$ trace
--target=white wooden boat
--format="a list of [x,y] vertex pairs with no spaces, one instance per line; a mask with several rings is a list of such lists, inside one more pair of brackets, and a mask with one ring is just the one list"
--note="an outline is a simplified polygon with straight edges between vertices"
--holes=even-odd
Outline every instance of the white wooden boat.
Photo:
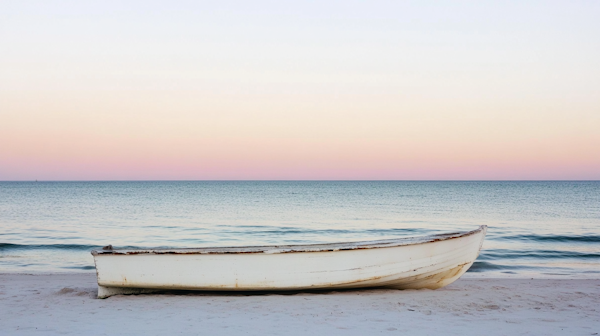
[[96,265],[99,299],[118,294],[131,294],[162,290],[251,291],[297,290],[318,289],[337,289],[371,287],[380,287],[404,289],[439,288],[452,283],[468,270],[478,256],[488,226],[481,226],[476,230],[468,232],[441,234],[427,236],[373,241],[329,244],[173,249],[115,250],[110,247],[92,251]]

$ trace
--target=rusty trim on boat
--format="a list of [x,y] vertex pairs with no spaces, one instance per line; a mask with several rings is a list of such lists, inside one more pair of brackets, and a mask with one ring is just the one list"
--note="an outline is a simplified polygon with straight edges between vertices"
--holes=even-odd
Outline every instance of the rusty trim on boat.
[[258,246],[224,247],[188,248],[160,249],[141,249],[137,250],[127,249],[112,249],[112,247],[105,249],[90,251],[93,256],[108,255],[173,255],[216,254],[252,254],[257,253],[270,254],[293,253],[322,252],[330,252],[382,248],[423,244],[454,239],[473,235],[487,229],[487,225],[481,225],[478,229],[466,232],[458,232],[432,235],[417,237],[407,237],[394,239],[370,241],[348,242],[324,244],[288,245]]
[[94,250],[90,253],[95,256],[104,255],[137,255],[150,254],[154,255],[187,254],[243,254],[260,253],[269,254],[319,252],[328,252],[358,250],[423,244],[446,240],[456,239],[476,234],[487,228],[487,225],[481,225],[478,229],[466,232],[457,232],[440,234],[418,237],[409,237],[393,239],[341,243],[321,244],[293,245],[251,246],[223,247],[186,248],[164,249],[141,249],[137,250],[125,249],[119,250],[111,249]]

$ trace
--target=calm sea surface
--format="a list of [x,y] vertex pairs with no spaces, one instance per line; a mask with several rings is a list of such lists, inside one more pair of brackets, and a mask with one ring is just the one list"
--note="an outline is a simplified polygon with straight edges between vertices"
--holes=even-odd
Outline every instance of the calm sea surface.
[[549,277],[600,277],[600,182],[318,182],[181,182],[0,182],[0,272],[93,272],[93,260],[89,250],[110,244],[116,247],[189,247],[311,243],[367,240],[475,229],[481,223],[490,226],[482,253],[470,271],[472,275]]

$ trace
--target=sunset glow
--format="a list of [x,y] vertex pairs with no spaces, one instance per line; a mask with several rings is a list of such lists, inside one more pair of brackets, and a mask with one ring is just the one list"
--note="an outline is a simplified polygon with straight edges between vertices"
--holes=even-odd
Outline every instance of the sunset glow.
[[310,179],[403,179],[600,179],[600,5],[594,2],[506,3],[492,12],[475,4],[436,8],[421,2],[409,6],[385,2],[285,5],[272,3],[259,12],[238,2],[209,6],[190,3],[152,5],[142,2],[124,7],[119,1],[98,4],[5,2],[0,7],[0,180],[83,180]]

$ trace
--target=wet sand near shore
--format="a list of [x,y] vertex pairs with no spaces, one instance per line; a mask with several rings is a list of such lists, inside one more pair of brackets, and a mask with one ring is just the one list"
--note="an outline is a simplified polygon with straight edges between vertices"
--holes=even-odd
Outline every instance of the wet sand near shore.
[[96,298],[95,274],[38,274],[32,275],[3,273],[0,277],[0,335],[163,335],[167,334],[188,335],[364,335],[372,334],[451,335],[600,335],[600,280],[588,279],[487,279],[465,278],[439,290],[388,290],[382,289],[305,293],[264,293],[257,295],[191,292],[169,292],[160,294],[120,295],[101,300]]

